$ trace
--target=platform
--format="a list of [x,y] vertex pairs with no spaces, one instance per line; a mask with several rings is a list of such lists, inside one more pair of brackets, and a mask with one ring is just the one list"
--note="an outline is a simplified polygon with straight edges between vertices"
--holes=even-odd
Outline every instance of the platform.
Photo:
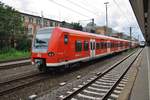
[[133,87],[132,90],[130,97],[130,100],[150,100],[150,47],[145,47],[142,53],[142,59],[141,64],[140,64],[138,73]]
[[14,61],[10,62],[0,63],[0,67],[9,66],[20,64],[26,63],[30,63],[32,61],[29,59],[24,59],[26,60]]

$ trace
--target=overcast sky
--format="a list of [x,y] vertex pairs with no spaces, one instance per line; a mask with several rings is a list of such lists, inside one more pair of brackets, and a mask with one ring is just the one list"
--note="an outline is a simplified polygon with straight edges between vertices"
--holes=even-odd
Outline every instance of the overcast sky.
[[106,10],[104,2],[109,2],[108,7],[108,26],[116,30],[116,31],[123,32],[126,34],[129,34],[129,26],[134,27],[133,30],[133,35],[134,37],[138,37],[139,34],[140,36],[140,40],[143,40],[143,37],[138,25],[134,14],[130,5],[129,0],[0,0],[1,1],[6,4],[11,6],[16,9],[22,12],[23,12],[35,15],[41,15],[41,11],[43,11],[44,18],[45,17],[62,21],[64,20],[68,22],[79,22],[83,25],[87,24],[87,23],[91,21],[89,20],[93,18],[95,19],[95,23],[99,26],[101,26],[105,25],[105,22]]

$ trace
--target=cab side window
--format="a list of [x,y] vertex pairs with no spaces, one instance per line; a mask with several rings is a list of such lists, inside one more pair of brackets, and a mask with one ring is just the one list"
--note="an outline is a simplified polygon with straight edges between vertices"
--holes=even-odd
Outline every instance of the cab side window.
[[67,44],[68,44],[68,35],[64,35],[64,43]]

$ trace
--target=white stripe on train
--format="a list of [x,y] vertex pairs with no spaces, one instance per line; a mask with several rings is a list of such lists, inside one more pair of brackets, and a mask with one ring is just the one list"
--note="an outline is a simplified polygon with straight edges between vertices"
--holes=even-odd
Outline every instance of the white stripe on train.
[[[71,60],[65,62],[53,63],[46,63],[47,67],[58,67],[62,65],[65,65],[77,62],[82,61],[87,61],[93,59],[94,59],[108,55],[112,54],[113,53],[115,52],[111,52],[109,53],[102,54],[96,55],[94,56],[96,57],[86,57],[77,59]],[[116,51],[118,52],[126,50],[125,48],[124,50]]]

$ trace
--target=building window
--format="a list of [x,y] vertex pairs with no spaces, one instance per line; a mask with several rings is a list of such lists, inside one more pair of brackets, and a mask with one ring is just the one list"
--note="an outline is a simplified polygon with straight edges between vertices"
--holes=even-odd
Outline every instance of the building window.
[[41,22],[39,18],[38,17],[36,20],[36,24],[39,24],[40,26]]
[[48,22],[47,24],[47,20],[44,20],[44,26],[47,26]]
[[22,16],[22,20],[24,23],[25,19],[25,16]]
[[50,22],[50,26],[52,27],[53,26],[53,22]]
[[55,23],[55,26],[57,26],[57,23]]
[[58,26],[58,23],[56,23],[56,26]]
[[28,35],[32,35],[32,28],[28,28]]
[[33,18],[31,17],[29,17],[29,23],[33,23]]
[[82,50],[82,42],[78,40],[76,41],[75,42],[75,51],[77,52],[81,52]]
[[84,51],[88,51],[89,49],[89,45],[88,41],[84,41]]
[[55,22],[53,22],[53,26],[55,27]]

